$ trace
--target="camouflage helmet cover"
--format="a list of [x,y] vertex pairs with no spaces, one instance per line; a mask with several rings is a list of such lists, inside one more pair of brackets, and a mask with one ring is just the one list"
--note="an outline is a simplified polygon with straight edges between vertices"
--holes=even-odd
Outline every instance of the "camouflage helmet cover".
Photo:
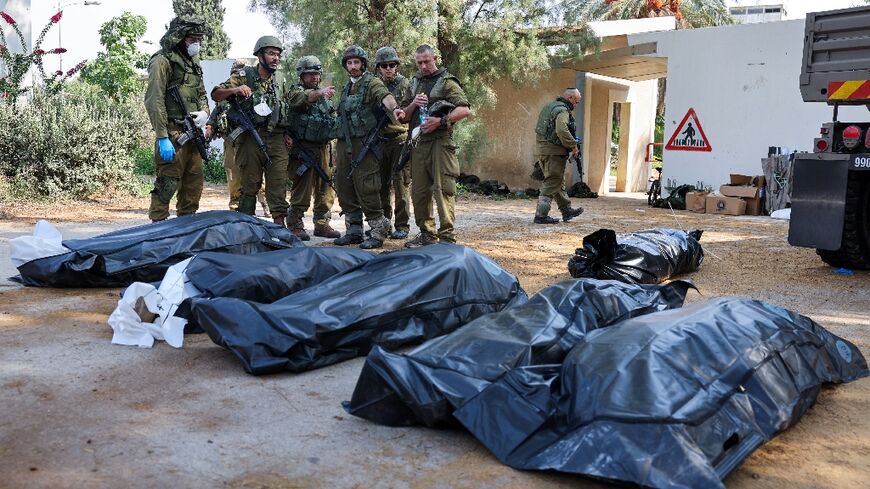
[[397,51],[393,47],[385,46],[377,50],[375,57],[376,65],[379,65],[385,63],[394,62],[399,63],[400,61]]
[[283,47],[281,41],[277,37],[273,36],[261,36],[257,41],[255,45],[253,55],[258,55],[261,50],[267,47],[272,47],[279,50],[281,52],[283,52]]
[[308,73],[313,73],[322,74],[322,63],[316,56],[308,55],[300,58],[296,64],[296,71],[298,76]]
[[342,58],[342,66],[345,66],[348,59],[355,58],[360,59],[363,63],[364,67],[368,65],[368,59],[367,54],[365,50],[359,46],[355,45],[351,45],[344,50]]
[[206,30],[205,23],[197,17],[191,16],[179,16],[172,19],[170,23],[167,32],[161,37],[160,44],[165,51],[170,51],[176,47],[187,35],[204,35]]

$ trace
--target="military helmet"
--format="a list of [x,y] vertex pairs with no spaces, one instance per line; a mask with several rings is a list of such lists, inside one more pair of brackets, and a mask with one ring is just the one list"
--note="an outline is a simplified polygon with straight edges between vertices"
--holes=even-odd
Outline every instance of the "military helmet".
[[261,50],[267,47],[272,47],[277,49],[281,52],[283,52],[283,47],[281,41],[277,37],[273,36],[261,36],[257,41],[255,45],[253,55],[258,55]]
[[247,61],[246,60],[242,58],[237,58],[239,59],[235,59],[232,65],[231,70],[231,74],[232,74],[243,68],[247,65]]
[[309,55],[308,56],[304,56],[299,59],[296,64],[296,71],[298,76],[308,73],[313,73],[322,74],[322,64],[317,56]]
[[357,58],[361,60],[363,64],[364,68],[368,66],[368,59],[367,54],[365,50],[359,46],[355,45],[351,45],[344,50],[342,58],[342,66],[345,66],[348,59]]
[[429,115],[433,117],[443,117],[449,114],[452,110],[456,108],[455,105],[445,100],[438,100],[432,104],[429,108]]
[[376,65],[379,65],[385,63],[394,62],[399,63],[400,61],[397,52],[394,48],[389,46],[385,46],[377,50],[375,57]]

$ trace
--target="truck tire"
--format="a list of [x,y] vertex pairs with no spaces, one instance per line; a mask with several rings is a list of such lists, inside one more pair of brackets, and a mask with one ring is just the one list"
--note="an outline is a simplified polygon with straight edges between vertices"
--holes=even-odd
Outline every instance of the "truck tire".
[[834,267],[864,270],[870,269],[870,172],[849,172],[847,187],[842,243],[839,250],[825,250],[817,249],[817,253],[824,262]]

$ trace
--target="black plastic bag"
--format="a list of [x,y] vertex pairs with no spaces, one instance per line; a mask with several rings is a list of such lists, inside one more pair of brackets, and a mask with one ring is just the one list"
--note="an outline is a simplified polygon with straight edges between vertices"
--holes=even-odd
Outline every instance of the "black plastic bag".
[[383,254],[357,267],[270,304],[263,304],[231,298],[191,299],[190,323],[203,328],[215,343],[232,351],[242,362],[246,371],[256,375],[286,371],[298,372],[321,367],[366,354],[376,343],[392,348],[443,335],[480,316],[528,300],[516,278],[488,258],[465,246],[438,244]]
[[231,297],[265,303],[271,303],[298,291],[320,283],[329,278],[366,262],[377,256],[373,253],[358,249],[327,247],[310,247],[304,246],[244,256],[230,255],[223,253],[206,252],[196,255],[184,271],[191,283],[209,297]]
[[670,191],[668,197],[658,199],[651,204],[652,207],[679,210],[686,210],[686,194],[697,190],[695,186],[686,184],[687,185],[681,185]]
[[701,230],[688,232],[672,229],[655,229],[620,235],[609,229],[601,229],[583,238],[583,248],[576,249],[575,254],[568,262],[568,270],[572,277],[583,278],[613,279],[629,283],[640,283],[651,284],[660,283],[677,275],[692,272],[698,269],[703,262],[704,254],[700,244]]
[[868,375],[867,364],[857,347],[836,336],[806,317],[755,300],[724,298],[638,317],[590,333],[570,351],[562,364],[520,368],[508,372],[456,411],[453,415],[503,462],[517,469],[552,470],[628,482],[651,487],[686,488],[725,488],[721,481],[759,446],[796,422],[815,401],[822,384],[848,382]]
[[630,317],[681,306],[691,282],[677,281],[667,285],[637,285],[611,281],[585,280],[569,280],[543,289],[526,303],[478,318],[449,335],[429,341],[405,355],[392,353],[376,346],[367,358],[351,400],[344,407],[349,413],[384,425],[409,425],[422,423],[430,426],[450,422],[453,410],[461,406],[506,372],[516,367],[541,364],[560,363],[569,350],[590,331]]
[[584,181],[580,181],[575,183],[568,188],[567,193],[568,197],[577,198],[598,198],[598,193],[591,190],[591,189]]
[[21,283],[30,286],[57,287],[123,287],[135,282],[153,282],[162,280],[168,268],[200,252],[209,251],[236,254],[251,254],[278,249],[304,245],[284,227],[234,211],[210,211],[187,216],[120,230],[85,239],[65,240],[63,245],[73,251],[65,254],[33,260],[18,267]]

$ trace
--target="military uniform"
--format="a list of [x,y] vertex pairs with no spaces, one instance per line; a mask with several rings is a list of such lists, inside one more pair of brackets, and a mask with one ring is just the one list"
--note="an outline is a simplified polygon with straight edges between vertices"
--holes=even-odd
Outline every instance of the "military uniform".
[[[151,57],[148,67],[148,80],[144,104],[157,139],[169,138],[175,149],[175,154],[171,161],[165,161],[160,155],[159,144],[155,141],[155,156],[156,180],[151,195],[149,218],[155,221],[163,220],[169,217],[169,203],[177,191],[176,213],[179,217],[197,212],[203,187],[203,161],[194,142],[190,141],[180,147],[176,141],[182,130],[182,126],[176,122],[184,118],[184,108],[189,112],[203,111],[208,113],[208,105],[199,58],[182,52],[179,45],[187,35],[193,32],[201,33],[203,25],[191,19],[177,18],[172,21],[169,29],[160,41],[162,49]],[[178,86],[185,108],[180,107],[167,92],[170,86]]]
[[[275,74],[264,80],[259,75],[257,67],[247,66],[234,74],[225,82],[214,88],[230,89],[246,85],[252,90],[252,97],[240,100],[240,105],[257,128],[258,133],[267,146],[271,164],[267,166],[266,159],[252,136],[247,132],[241,135],[234,143],[236,160],[241,174],[241,191],[238,210],[253,216],[256,206],[256,195],[260,188],[265,174],[265,191],[267,204],[274,219],[284,218],[288,210],[286,191],[288,155],[284,140],[283,120],[282,113],[284,105]],[[252,108],[263,102],[272,110],[268,116],[258,115]]]
[[536,146],[535,155],[542,168],[544,176],[541,188],[535,219],[535,223],[551,223],[556,221],[547,217],[552,203],[554,200],[563,215],[563,220],[567,221],[581,212],[571,208],[571,203],[565,191],[564,182],[564,176],[568,154],[576,147],[577,143],[573,132],[574,122],[572,114],[574,105],[563,97],[559,97],[545,106],[540,112],[536,126]]
[[[333,171],[330,144],[335,123],[335,110],[329,100],[321,95],[315,102],[309,102],[308,95],[317,88],[306,88],[300,83],[291,87],[286,95],[287,111],[287,127],[294,140],[294,148],[290,158],[289,176],[292,183],[290,204],[291,208],[287,226],[302,239],[307,239],[302,220],[311,203],[312,193],[314,197],[313,215],[315,227],[315,236],[338,237],[340,234],[330,228],[331,210],[335,200],[335,193],[332,187],[312,169],[307,169],[302,175],[298,175],[297,171],[302,163],[299,157],[299,147],[315,157],[327,176],[333,178]],[[313,55],[300,58],[297,68],[299,74],[320,72],[320,62]]]
[[[407,137],[407,124],[392,122],[381,132],[386,141],[381,146],[383,157],[380,163],[381,167],[381,192],[380,196],[384,214],[387,219],[393,219],[393,208],[390,197],[391,190],[395,197],[395,219],[394,226],[397,231],[404,231],[405,237],[410,229],[410,193],[411,169],[409,165],[405,165],[401,172],[393,177],[392,173],[393,167],[399,160],[404,143]],[[404,76],[397,74],[395,79],[389,82],[384,82],[396,100],[403,100],[409,96],[410,90],[410,81]]]
[[[419,136],[419,140],[411,152],[411,193],[416,223],[422,232],[431,237],[437,236],[441,241],[452,243],[456,241],[454,228],[456,179],[459,175],[460,168],[456,153],[457,146],[453,140],[451,127],[439,127],[433,131]],[[443,66],[430,76],[424,76],[419,71],[413,77],[408,95],[400,105],[407,106],[417,94],[426,93],[430,107],[436,102],[444,100],[455,106],[469,106],[468,100],[457,78],[447,72]],[[410,119],[412,128],[419,126],[419,109],[416,109]],[[432,201],[434,199],[441,227],[436,230]]]
[[390,223],[384,216],[380,198],[381,187],[380,162],[369,152],[354,172],[352,176],[348,178],[351,163],[361,150],[365,137],[377,124],[376,112],[382,107],[382,100],[391,93],[381,80],[369,72],[365,72],[355,84],[350,79],[344,86],[338,108],[337,139],[337,175],[336,180],[339,202],[345,217],[347,229],[346,233],[347,239],[341,241],[337,240],[336,244],[349,244],[362,241],[363,230],[362,226],[363,214],[371,228],[371,235],[373,239],[383,242],[389,233]]

